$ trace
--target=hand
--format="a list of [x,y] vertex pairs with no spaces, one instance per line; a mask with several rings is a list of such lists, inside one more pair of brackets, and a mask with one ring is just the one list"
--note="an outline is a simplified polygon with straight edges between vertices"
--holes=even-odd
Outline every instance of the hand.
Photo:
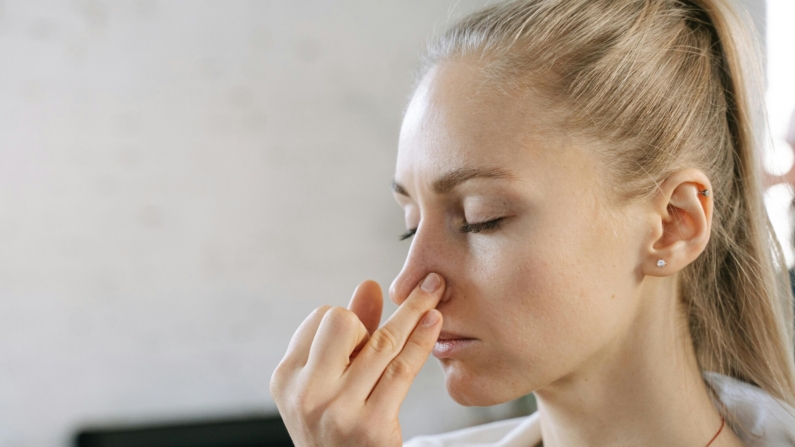
[[430,273],[416,288],[382,327],[378,329],[383,305],[382,293],[376,282],[366,281],[357,288],[348,308],[322,306],[309,315],[296,331],[281,362],[271,378],[270,390],[295,445],[300,447],[319,446],[327,447],[346,446],[400,447],[403,443],[398,417],[400,407],[412,383],[434,346],[442,326],[442,315],[435,308],[444,293],[444,281],[439,274]]

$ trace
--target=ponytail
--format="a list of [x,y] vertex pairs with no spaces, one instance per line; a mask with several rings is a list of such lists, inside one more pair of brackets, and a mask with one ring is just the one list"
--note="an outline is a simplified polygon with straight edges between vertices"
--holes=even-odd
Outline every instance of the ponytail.
[[795,403],[795,386],[793,360],[793,299],[782,253],[764,209],[757,154],[758,142],[755,138],[754,111],[748,93],[751,89],[746,76],[757,74],[744,72],[743,68],[755,65],[742,63],[751,57],[749,38],[740,34],[743,29],[737,16],[724,3],[713,0],[689,0],[694,7],[691,27],[705,27],[711,35],[712,56],[725,98],[726,108],[725,119],[730,138],[730,155],[733,166],[720,190],[716,190],[715,199],[716,217],[711,240],[702,256],[683,271],[680,292],[685,304],[689,306],[690,328],[702,369],[723,373],[760,387],[775,397],[791,404]]

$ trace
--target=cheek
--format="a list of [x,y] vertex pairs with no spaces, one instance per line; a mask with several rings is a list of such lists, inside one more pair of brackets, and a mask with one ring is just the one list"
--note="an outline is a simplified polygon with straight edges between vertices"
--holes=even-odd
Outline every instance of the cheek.
[[631,297],[628,281],[632,278],[632,269],[626,262],[624,242],[616,238],[611,221],[597,215],[582,215],[577,218],[570,218],[529,239],[527,245],[523,247],[524,260],[515,271],[513,279],[525,293],[515,289],[516,305],[527,309],[524,315],[526,324],[518,326],[523,335],[532,335],[539,342],[532,344],[540,349],[547,347],[561,354],[569,353],[573,356],[583,355],[609,340],[628,314],[622,303]]
[[489,338],[487,354],[473,365],[472,375],[483,381],[483,389],[489,388],[485,382],[491,382],[490,392],[494,393],[494,383],[511,389],[502,390],[507,398],[525,394],[568,373],[611,340],[631,318],[631,299],[633,269],[626,263],[627,247],[615,235],[612,221],[597,216],[585,215],[558,222],[554,225],[540,225],[523,237],[495,247],[490,256],[484,252],[478,265],[471,273],[475,283],[482,285],[477,295],[481,298],[477,311],[477,324]]
[[502,333],[515,332],[517,336],[529,330],[540,336],[547,335],[551,337],[563,334],[586,337],[603,321],[608,323],[613,312],[613,296],[617,296],[618,274],[617,252],[622,251],[616,240],[605,235],[606,224],[590,219],[570,219],[538,227],[523,237],[505,243],[477,269],[478,282],[491,290],[485,294],[489,302],[489,314],[499,321]]
[[[443,361],[448,391],[457,402],[469,405],[491,405],[519,397],[582,369],[631,324],[637,303],[636,294],[640,282],[636,270],[641,228],[632,228],[632,219],[621,221],[607,214],[599,200],[582,195],[565,195],[545,204],[537,203],[530,216],[491,236],[473,237],[470,245],[456,256],[456,285],[461,287],[450,310],[460,323],[465,323],[483,341],[476,355],[458,360]],[[566,191],[584,191],[584,188],[562,187]]]
[[[530,250],[523,250],[524,256],[503,273],[503,292],[498,294],[503,298],[493,303],[488,314],[496,344],[505,348],[507,355],[518,360],[521,365],[531,364],[538,366],[540,362],[552,357],[552,352],[558,358],[564,353],[583,346],[583,342],[593,338],[599,321],[604,321],[603,309],[598,305],[600,292],[599,287],[588,274],[580,269],[582,263],[575,254],[560,250],[546,251],[539,242]],[[544,238],[545,243],[551,242],[549,238]]]

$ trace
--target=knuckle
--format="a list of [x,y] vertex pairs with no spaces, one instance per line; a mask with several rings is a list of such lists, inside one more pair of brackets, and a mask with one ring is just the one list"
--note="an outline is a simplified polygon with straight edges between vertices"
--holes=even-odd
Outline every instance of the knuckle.
[[269,389],[271,393],[275,398],[281,396],[286,387],[292,372],[292,370],[287,367],[283,361],[277,366],[272,375],[269,384]]
[[371,422],[365,418],[355,421],[353,426],[351,428],[350,438],[355,442],[355,445],[370,446],[378,446],[383,445],[383,442],[377,442],[379,439],[379,433],[383,424]]
[[339,407],[340,408],[331,407],[323,414],[322,428],[322,432],[331,438],[345,441],[345,445],[369,446],[383,445],[383,443],[376,441],[380,438],[379,434],[380,426],[370,423],[362,415],[351,411],[347,408]]
[[340,434],[345,434],[351,429],[348,418],[347,412],[339,410],[335,408],[331,408],[324,412],[323,418],[324,424],[328,429]]
[[305,391],[307,390],[299,390],[292,394],[290,401],[290,405],[294,413],[298,414],[303,419],[313,419],[313,416],[319,413],[322,413],[319,402],[311,398],[310,394]]
[[404,352],[407,348],[410,352],[421,351],[426,351],[431,344],[435,344],[436,340],[428,337],[426,333],[425,337],[415,333],[407,340],[406,345]]
[[269,389],[272,395],[275,397],[280,394],[283,382],[282,377],[283,374],[280,371],[280,367],[277,367],[273,373],[270,380],[269,385]]
[[428,307],[431,300],[427,294],[421,293],[423,294],[415,294],[410,297],[403,305],[407,307],[414,313],[422,313],[428,310]]
[[342,307],[331,307],[324,317],[332,327],[334,332],[345,333],[354,330],[359,320],[357,316],[351,311]]
[[384,326],[375,332],[368,343],[372,346],[373,351],[378,354],[390,354],[396,351],[398,347],[398,338],[388,326]]
[[345,408],[331,407],[325,411],[322,417],[322,432],[330,438],[344,440],[351,445],[362,445],[359,441],[362,435],[360,426],[353,417],[352,412]]
[[351,311],[343,307],[336,306],[329,309],[326,314],[326,318],[332,319],[341,324],[348,326],[358,321],[358,317]]
[[309,399],[304,395],[298,395],[294,396],[291,403],[293,408],[296,413],[304,417],[310,416],[316,412],[316,405]]
[[406,359],[400,356],[398,356],[390,362],[385,373],[388,377],[392,378],[411,377],[414,375],[414,369],[410,362]]

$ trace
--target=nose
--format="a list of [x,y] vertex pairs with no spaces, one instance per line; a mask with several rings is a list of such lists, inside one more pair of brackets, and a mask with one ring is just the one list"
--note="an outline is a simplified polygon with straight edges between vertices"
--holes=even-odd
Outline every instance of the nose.
[[447,260],[451,259],[451,248],[445,244],[446,236],[441,229],[437,231],[430,227],[421,225],[416,232],[402,269],[389,288],[389,297],[395,304],[400,305],[407,299],[409,295],[424,278],[430,273],[440,274],[445,280],[446,289],[442,301],[446,300],[452,284],[452,279],[449,273],[453,271]]

